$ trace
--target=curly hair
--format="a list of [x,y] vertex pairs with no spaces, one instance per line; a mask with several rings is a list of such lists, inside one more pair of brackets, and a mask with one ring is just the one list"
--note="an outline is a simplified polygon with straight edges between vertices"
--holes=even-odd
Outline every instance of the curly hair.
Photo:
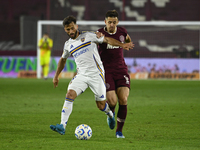
[[68,25],[73,22],[74,22],[75,25],[76,23],[76,18],[73,16],[69,16],[65,18],[64,17],[63,24],[64,28],[66,26],[64,25]]

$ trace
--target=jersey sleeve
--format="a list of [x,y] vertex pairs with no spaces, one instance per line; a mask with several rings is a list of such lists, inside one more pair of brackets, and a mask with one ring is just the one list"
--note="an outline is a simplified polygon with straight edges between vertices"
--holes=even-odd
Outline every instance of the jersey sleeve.
[[122,31],[124,32],[126,38],[127,34],[128,34],[126,29],[122,27]]
[[97,43],[103,43],[104,37],[105,36],[103,36],[99,38],[97,38],[96,34],[92,33],[88,33],[88,35],[91,41]]
[[63,51],[62,58],[67,58],[71,55],[70,54],[68,50],[68,46],[67,41],[64,46]]

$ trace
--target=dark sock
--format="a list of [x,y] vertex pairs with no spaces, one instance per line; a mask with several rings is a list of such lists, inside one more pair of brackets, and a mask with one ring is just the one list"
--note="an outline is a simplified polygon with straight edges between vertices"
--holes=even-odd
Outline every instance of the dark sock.
[[117,115],[117,127],[116,132],[119,131],[121,131],[121,133],[124,125],[124,124],[127,114],[127,105],[119,105],[119,109]]

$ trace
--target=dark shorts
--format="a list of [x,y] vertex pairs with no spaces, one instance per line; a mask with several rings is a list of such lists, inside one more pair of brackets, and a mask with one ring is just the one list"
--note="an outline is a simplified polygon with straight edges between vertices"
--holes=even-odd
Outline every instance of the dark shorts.
[[106,84],[106,91],[116,90],[119,87],[128,87],[130,90],[130,78],[129,74],[125,72],[126,73],[107,73],[105,74]]

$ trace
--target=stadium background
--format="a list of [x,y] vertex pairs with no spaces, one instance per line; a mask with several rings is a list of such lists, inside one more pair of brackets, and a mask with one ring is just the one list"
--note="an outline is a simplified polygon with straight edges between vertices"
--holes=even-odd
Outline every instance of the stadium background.
[[[116,9],[119,13],[119,20],[122,21],[200,21],[200,0],[184,0],[180,1],[174,0],[105,0],[97,1],[87,0],[83,1],[77,0],[36,0],[32,1],[20,0],[9,0],[5,1],[1,0],[0,11],[0,77],[17,77],[18,73],[23,70],[28,71],[32,70],[36,71],[37,30],[37,20],[61,20],[68,15],[72,15],[76,16],[78,20],[86,20],[103,21],[105,13],[108,10]],[[176,27],[172,29],[153,27],[146,29],[150,32],[145,32],[144,28],[141,29],[138,25],[138,27],[128,27],[128,31],[132,39],[135,44],[135,48],[128,52],[124,52],[130,71],[131,72],[140,74],[133,74],[133,78],[145,78],[149,77],[154,78],[198,78],[199,66],[199,27],[189,31],[185,28],[180,28]],[[54,40],[54,46],[52,50],[53,61],[51,67],[51,76],[56,68],[56,63],[62,52],[63,42],[55,42],[56,37]],[[160,67],[158,66],[154,71],[155,75],[149,74],[147,64],[151,65],[151,71],[153,66],[163,62],[168,62]],[[65,71],[74,71],[74,63],[70,59],[68,63],[69,68],[65,68]],[[171,50],[158,50],[168,46],[172,46]],[[56,33],[47,28],[46,30],[50,30],[50,36],[54,37]],[[155,30],[159,31],[159,34],[152,34],[149,30]],[[153,45],[158,47],[155,51],[148,47],[148,43],[150,47]],[[188,65],[189,70],[180,69],[182,63],[183,67]],[[142,61],[146,66],[141,66]],[[173,36],[173,42],[170,41]],[[173,45],[179,45],[174,48]]]

